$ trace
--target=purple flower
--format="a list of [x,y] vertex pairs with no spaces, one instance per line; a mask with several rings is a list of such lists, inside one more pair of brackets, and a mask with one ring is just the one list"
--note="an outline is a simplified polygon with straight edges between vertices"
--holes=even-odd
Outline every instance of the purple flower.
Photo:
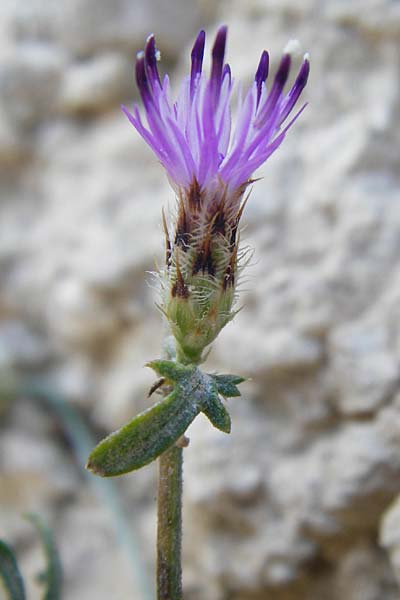
[[131,114],[124,106],[123,111],[163,164],[174,187],[181,192],[190,189],[194,182],[200,191],[212,192],[222,185],[231,192],[244,187],[249,181],[253,172],[279,147],[287,131],[305,107],[301,108],[289,122],[285,124],[307,82],[310,65],[306,54],[294,84],[288,93],[283,93],[291,68],[291,55],[284,52],[272,85],[267,87],[269,57],[267,52],[263,50],[253,83],[244,96],[239,89],[236,125],[232,127],[231,110],[233,83],[230,66],[224,62],[227,30],[224,25],[217,33],[212,51],[211,73],[209,79],[202,71],[205,37],[205,31],[200,31],[194,44],[191,55],[191,74],[183,80],[177,101],[171,101],[169,79],[167,74],[161,82],[157,67],[158,54],[153,34],[148,38],[144,52],[138,53],[136,65],[136,80],[143,102],[147,120],[147,126],[143,123],[137,104]]
[[157,67],[158,54],[153,35],[148,38],[144,52],[138,54],[136,65],[136,78],[145,109],[147,124],[143,123],[136,104],[132,115],[124,106],[123,111],[161,161],[177,194],[177,211],[172,214],[172,224],[163,216],[166,245],[165,267],[160,269],[161,299],[160,307],[169,323],[181,361],[198,364],[201,360],[203,349],[214,340],[222,329],[236,314],[234,307],[237,295],[237,283],[246,260],[246,250],[240,250],[239,222],[245,205],[244,195],[253,173],[280,145],[287,131],[302,111],[304,106],[286,123],[307,81],[310,61],[305,57],[295,82],[288,93],[283,92],[290,72],[291,56],[285,51],[271,86],[267,89],[269,58],[267,52],[263,52],[252,84],[244,97],[239,88],[236,124],[232,128],[231,109],[233,83],[229,65],[224,63],[227,28],[222,26],[217,33],[212,51],[211,75],[208,79],[202,72],[205,37],[204,31],[200,32],[193,47],[191,73],[183,82],[176,102],[171,102],[168,76],[161,82]]

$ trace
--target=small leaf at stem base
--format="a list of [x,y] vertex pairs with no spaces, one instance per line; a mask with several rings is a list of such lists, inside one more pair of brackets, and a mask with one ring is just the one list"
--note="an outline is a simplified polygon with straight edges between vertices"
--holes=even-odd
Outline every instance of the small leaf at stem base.
[[151,462],[176,443],[199,412],[203,412],[215,427],[226,433],[230,433],[231,425],[230,417],[218,394],[225,397],[241,395],[236,385],[244,381],[242,377],[231,375],[211,375],[203,372],[195,365],[185,365],[171,360],[155,360],[147,363],[164,381],[163,385],[169,390],[173,387],[172,391],[161,401],[135,417],[127,424],[101,441],[89,456],[87,468],[95,474],[105,477],[121,475],[140,468]]
[[45,571],[38,574],[37,581],[45,586],[43,600],[60,600],[62,591],[62,581],[63,577],[61,563],[58,551],[54,539],[52,531],[36,514],[29,514],[25,516],[36,528],[40,536],[45,554],[46,558],[46,567]]
[[9,600],[26,600],[25,590],[23,581],[14,553],[6,543],[0,540],[0,577],[3,583],[5,591]]

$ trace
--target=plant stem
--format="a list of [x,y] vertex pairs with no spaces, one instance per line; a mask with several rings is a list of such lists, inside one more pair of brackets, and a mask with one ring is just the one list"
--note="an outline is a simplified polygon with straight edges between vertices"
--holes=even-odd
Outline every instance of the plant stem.
[[182,448],[175,445],[160,456],[159,463],[158,502],[157,560],[157,600],[182,600],[181,540],[182,536],[182,476],[183,454]]

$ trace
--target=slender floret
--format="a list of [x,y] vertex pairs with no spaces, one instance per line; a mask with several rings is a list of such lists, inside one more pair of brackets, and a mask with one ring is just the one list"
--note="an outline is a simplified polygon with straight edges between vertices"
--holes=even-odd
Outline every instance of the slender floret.
[[162,83],[157,68],[158,53],[153,35],[149,36],[144,52],[138,54],[136,68],[136,80],[143,102],[147,119],[147,126],[142,122],[138,107],[134,107],[133,115],[123,106],[124,112],[158,157],[166,169],[176,188],[189,188],[195,178],[201,188],[206,188],[220,180],[232,190],[248,181],[254,171],[277,149],[294,119],[282,130],[282,126],[292,110],[307,82],[309,70],[309,58],[306,54],[298,76],[289,92],[285,95],[283,90],[289,75],[292,59],[288,51],[284,54],[270,90],[265,86],[269,68],[269,55],[263,50],[253,83],[239,102],[235,132],[231,129],[231,114],[232,84],[230,68],[224,62],[227,28],[222,26],[217,34],[212,51],[211,75],[208,79],[202,71],[205,37],[205,32],[201,31],[195,41],[191,55],[191,74],[183,81],[177,102],[170,100],[169,80],[167,75]]
[[231,116],[233,82],[229,65],[225,63],[227,28],[222,26],[217,33],[212,50],[211,72],[208,78],[202,71],[206,32],[200,30],[191,53],[191,72],[182,83],[176,102],[171,101],[168,75],[161,81],[157,66],[159,55],[153,34],[148,37],[144,51],[137,54],[136,79],[144,107],[146,122],[142,120],[137,104],[132,113],[123,107],[125,114],[162,163],[178,197],[178,210],[171,235],[164,217],[167,253],[162,309],[182,350],[190,360],[197,360],[205,346],[213,340],[221,329],[232,317],[240,254],[238,247],[238,226],[243,207],[244,195],[254,172],[281,144],[288,130],[303,110],[304,105],[288,120],[307,82],[310,67],[308,54],[305,56],[294,84],[288,92],[284,92],[291,68],[290,45],[283,55],[271,86],[267,86],[269,54],[263,51],[252,83],[244,96],[240,90],[234,128]]

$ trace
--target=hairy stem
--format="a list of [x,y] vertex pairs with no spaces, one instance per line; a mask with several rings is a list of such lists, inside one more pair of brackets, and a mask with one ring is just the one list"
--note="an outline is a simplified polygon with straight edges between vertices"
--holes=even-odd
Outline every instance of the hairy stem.
[[158,498],[158,521],[157,544],[157,600],[182,600],[181,540],[182,536],[182,476],[183,454],[182,448],[175,445],[160,456],[159,463]]

